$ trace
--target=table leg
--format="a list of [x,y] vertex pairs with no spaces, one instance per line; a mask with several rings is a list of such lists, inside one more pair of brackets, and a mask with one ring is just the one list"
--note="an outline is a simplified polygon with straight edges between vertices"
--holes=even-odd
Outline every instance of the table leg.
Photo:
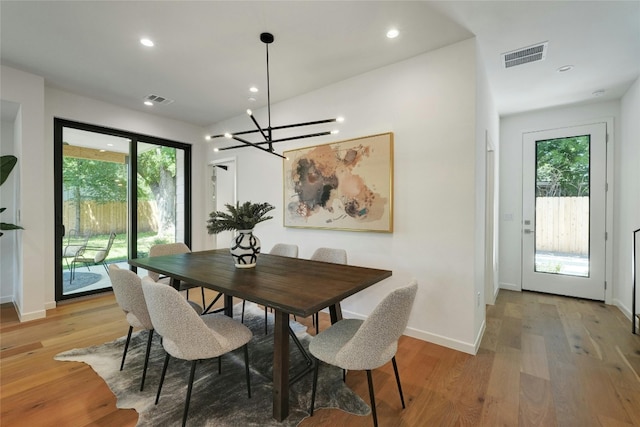
[[289,380],[289,314],[276,309],[275,314],[274,348],[273,371],[273,417],[278,421],[282,421],[288,417]]
[[225,294],[224,297],[224,314],[229,317],[233,318],[233,296]]
[[180,285],[181,281],[178,279],[174,278],[170,278],[170,284],[174,289],[178,290],[180,289]]
[[340,303],[336,303],[335,305],[331,305],[330,308],[330,315],[331,323],[333,324],[343,319]]

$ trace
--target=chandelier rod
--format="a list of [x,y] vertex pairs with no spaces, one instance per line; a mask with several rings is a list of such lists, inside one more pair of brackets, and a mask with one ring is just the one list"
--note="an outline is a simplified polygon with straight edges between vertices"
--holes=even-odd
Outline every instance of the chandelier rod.
[[[315,121],[293,124],[271,127],[272,130],[278,130],[296,127],[299,127],[326,123],[337,122],[338,120],[336,117],[331,119],[327,119]],[[232,134],[236,135],[241,135],[260,132],[268,131],[268,128],[263,128],[259,129],[255,129],[244,131],[236,132]],[[211,139],[225,137],[225,134],[219,134],[217,135],[210,136]]]
[[[303,135],[291,137],[283,138],[275,140],[262,142],[253,143],[250,145],[256,146],[256,148],[263,148],[257,146],[266,144],[282,142],[313,137],[316,137],[329,135],[333,132],[329,131],[325,131],[323,132]],[[242,145],[228,146],[227,147],[219,148],[219,151],[245,147],[247,145],[245,144]],[[232,138],[240,141],[239,138]],[[241,142],[245,141],[243,140]]]

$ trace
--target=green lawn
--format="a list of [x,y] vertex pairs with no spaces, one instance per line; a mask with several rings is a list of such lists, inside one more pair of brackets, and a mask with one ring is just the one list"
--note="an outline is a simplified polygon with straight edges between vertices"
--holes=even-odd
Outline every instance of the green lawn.
[[[106,260],[109,263],[124,261],[128,260],[126,234],[117,234]],[[139,250],[138,255],[140,257],[146,257],[148,248],[153,245],[163,243],[169,243],[170,240],[159,238],[155,232],[148,232],[138,234],[138,246]],[[109,237],[108,233],[103,235],[93,235],[88,240],[86,253],[90,253],[91,251],[106,247]],[[65,246],[67,243],[65,240]]]

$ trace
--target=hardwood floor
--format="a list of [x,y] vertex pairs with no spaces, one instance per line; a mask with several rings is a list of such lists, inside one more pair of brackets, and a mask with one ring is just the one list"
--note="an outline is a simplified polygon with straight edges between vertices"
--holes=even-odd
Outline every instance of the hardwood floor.
[[[487,327],[478,354],[473,356],[407,337],[401,338],[397,357],[407,408],[402,411],[391,363],[373,373],[380,426],[640,426],[640,336],[630,334],[630,323],[617,308],[600,303],[526,292],[520,293],[501,290],[496,305],[487,307]],[[134,410],[116,409],[114,396],[100,378],[85,364],[53,361],[53,355],[65,350],[102,343],[124,335],[128,326],[112,294],[61,305],[48,313],[45,319],[20,324],[11,305],[2,305],[0,311],[0,372],[1,400],[0,425],[7,426],[135,426],[138,417]],[[300,423],[302,427],[326,425],[335,426],[372,426],[371,418],[346,414],[338,410],[320,410]],[[362,372],[349,372],[346,383],[368,403],[367,376]],[[321,329],[329,326],[329,318],[321,314]],[[311,318],[298,320],[311,327]]]

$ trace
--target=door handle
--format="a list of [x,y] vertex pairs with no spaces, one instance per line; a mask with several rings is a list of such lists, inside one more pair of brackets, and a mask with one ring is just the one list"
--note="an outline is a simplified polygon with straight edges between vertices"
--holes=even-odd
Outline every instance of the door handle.
[[524,233],[527,234],[532,234],[534,230],[532,229],[524,229]]

